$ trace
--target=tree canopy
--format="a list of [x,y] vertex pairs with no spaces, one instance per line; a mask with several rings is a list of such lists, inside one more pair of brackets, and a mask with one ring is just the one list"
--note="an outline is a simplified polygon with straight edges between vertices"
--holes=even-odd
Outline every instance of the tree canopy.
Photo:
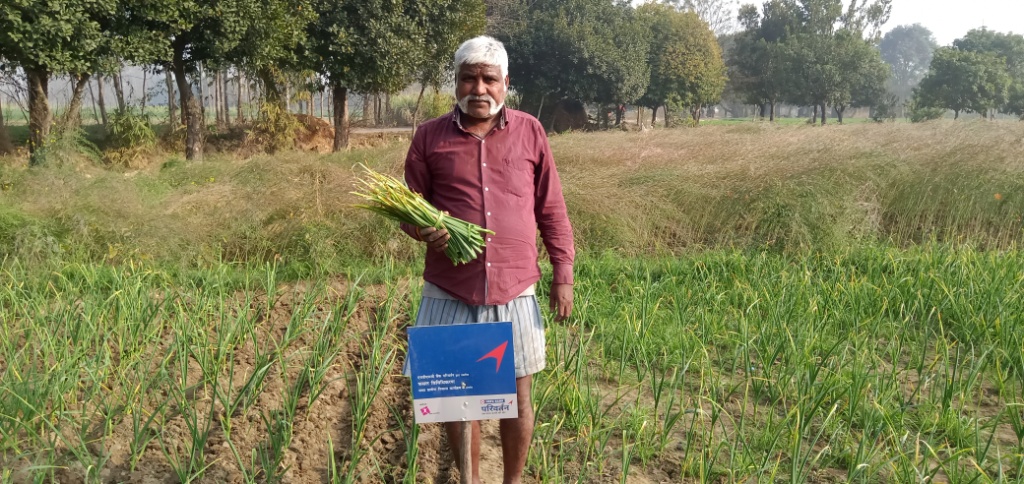
[[668,6],[651,3],[641,6],[639,10],[649,27],[651,34],[651,46],[649,59],[651,74],[648,90],[641,100],[641,104],[654,108],[675,104],[689,108],[695,121],[699,121],[700,107],[718,102],[724,89],[726,80],[726,69],[717,40],[707,24],[693,11],[679,11]]
[[335,150],[348,145],[347,94],[349,90],[374,93],[397,91],[415,80],[437,83],[459,42],[479,33],[483,28],[483,1],[427,0],[313,0],[315,18],[307,25],[307,58],[311,68],[329,80],[334,95],[335,109]]
[[572,99],[587,103],[610,104],[634,102],[642,96],[648,87],[650,69],[647,64],[648,42],[644,37],[645,28],[631,7],[606,0],[540,0],[521,4],[522,22],[513,25],[503,37],[510,57],[510,76],[516,91],[522,95],[524,107],[539,114],[545,102]]
[[889,84],[889,90],[900,99],[907,100],[912,96],[913,90],[927,72],[934,52],[938,47],[930,30],[918,24],[897,26],[884,35],[879,45],[882,58],[890,67],[892,75]]
[[936,51],[927,74],[915,92],[915,102],[916,106],[941,108],[954,111],[954,117],[958,119],[961,112],[973,112],[987,116],[989,111],[997,108],[1001,100],[1005,99],[1010,82],[1003,59],[992,53],[962,50],[955,47],[943,47]]
[[1004,113],[1011,114],[1024,118],[1024,36],[1017,34],[996,32],[985,29],[970,30],[964,37],[954,41],[953,46],[963,51],[992,54],[1002,60],[1009,83],[1005,92],[1000,95],[995,101],[998,110]]
[[879,28],[888,18],[890,0],[853,0],[844,11],[841,0],[770,0],[764,4],[760,13],[754,5],[747,5],[740,9],[739,18],[743,31],[737,35],[730,58],[734,87],[747,101],[771,106],[774,120],[774,106],[779,100],[799,105],[812,105],[820,110],[824,125],[829,105],[835,107],[841,122],[844,110],[849,106],[871,106],[883,96],[886,68],[872,42]]
[[0,3],[0,57],[12,66],[24,70],[28,81],[30,121],[29,149],[33,151],[43,145],[49,134],[52,118],[48,100],[48,79],[55,74],[90,74],[99,69],[104,61],[111,58],[114,48],[112,27],[118,7],[116,0],[10,0]]

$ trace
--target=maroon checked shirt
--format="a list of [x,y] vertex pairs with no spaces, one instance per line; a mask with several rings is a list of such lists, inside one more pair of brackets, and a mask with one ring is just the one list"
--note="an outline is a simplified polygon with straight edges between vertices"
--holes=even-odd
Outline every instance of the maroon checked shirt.
[[[455,266],[444,253],[427,250],[424,278],[459,300],[471,305],[497,305],[509,302],[539,280],[537,234],[539,230],[552,264],[554,283],[573,283],[574,241],[560,182],[544,129],[536,119],[524,112],[503,108],[498,126],[481,139],[461,128],[460,111],[456,106],[452,113],[429,121],[419,127],[412,141],[405,163],[405,178],[410,190],[419,193],[439,209],[496,232],[487,236],[484,252],[476,259],[466,264]],[[403,229],[415,238],[415,228],[403,224]]]

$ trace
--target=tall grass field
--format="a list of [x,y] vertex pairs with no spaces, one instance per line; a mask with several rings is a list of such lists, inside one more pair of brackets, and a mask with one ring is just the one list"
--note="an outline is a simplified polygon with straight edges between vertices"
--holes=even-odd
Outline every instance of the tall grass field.
[[[527,465],[527,481],[556,483],[755,482],[1024,482],[1024,255],[1020,251],[1024,210],[1024,124],[940,121],[921,125],[776,126],[754,123],[667,130],[558,135],[551,138],[579,248],[573,317],[562,324],[547,320],[548,368],[534,379],[533,398],[538,421]],[[413,424],[408,380],[401,376],[407,328],[418,310],[422,248],[390,224],[352,207],[359,164],[400,176],[406,143],[322,156],[294,152],[241,160],[221,153],[195,164],[164,154],[133,170],[108,168],[88,157],[65,156],[31,169],[23,158],[0,158],[0,482],[454,482],[458,474],[438,426]],[[496,422],[484,423],[484,482],[501,479]],[[546,304],[547,275],[538,296]]]

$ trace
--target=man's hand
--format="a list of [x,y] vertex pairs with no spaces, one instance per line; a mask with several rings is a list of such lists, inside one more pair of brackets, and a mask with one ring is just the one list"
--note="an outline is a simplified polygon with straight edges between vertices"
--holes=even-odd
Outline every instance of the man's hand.
[[418,233],[421,239],[426,242],[428,247],[433,250],[438,252],[442,252],[446,249],[448,240],[451,238],[446,229],[442,229],[438,230],[433,227],[422,227],[418,229]]
[[573,284],[564,284],[552,283],[550,293],[550,310],[555,316],[555,320],[560,322],[566,320],[571,314],[573,307]]

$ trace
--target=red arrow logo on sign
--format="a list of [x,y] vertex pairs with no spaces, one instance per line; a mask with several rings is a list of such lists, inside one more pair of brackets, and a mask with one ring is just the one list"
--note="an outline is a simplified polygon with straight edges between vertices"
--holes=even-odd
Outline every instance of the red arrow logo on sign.
[[483,356],[476,361],[479,362],[489,358],[494,358],[496,361],[496,374],[500,368],[508,342],[507,340],[500,345]]

